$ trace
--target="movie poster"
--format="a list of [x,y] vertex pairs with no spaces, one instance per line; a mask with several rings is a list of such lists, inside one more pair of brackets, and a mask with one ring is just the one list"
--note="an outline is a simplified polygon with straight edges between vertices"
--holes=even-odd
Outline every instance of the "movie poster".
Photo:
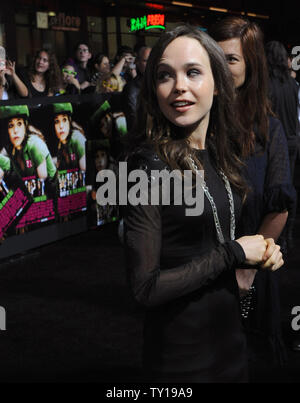
[[87,142],[87,173],[88,171],[87,186],[88,214],[88,226],[93,227],[108,223],[119,219],[119,210],[117,205],[100,205],[97,201],[97,191],[102,183],[97,183],[97,175],[101,170],[106,169],[111,170],[115,175],[118,181],[118,166],[117,161],[123,157],[124,145],[124,139],[127,132],[126,120],[124,114],[113,104],[119,104],[111,97],[110,99],[102,100],[95,109],[90,119],[89,132],[89,139]]
[[58,103],[47,105],[24,105],[0,106],[0,123],[1,137],[0,160],[0,202],[0,237],[5,233],[16,235],[57,222],[64,222],[86,213],[86,199],[85,176],[86,170],[85,147],[86,137],[85,130],[76,121],[76,109],[70,102]]
[[110,169],[117,173],[117,162],[123,150],[123,139],[127,130],[124,114],[114,107],[114,103],[121,103],[113,98],[92,100],[79,97],[55,97],[42,104],[31,100],[21,105],[12,105],[3,102],[0,107],[0,243],[10,236],[20,235],[55,224],[61,225],[72,220],[86,218],[89,227],[96,227],[119,219],[118,207],[114,205],[103,206],[97,203],[97,191],[100,184],[96,182],[97,173],[103,169]]
[[127,128],[126,119],[123,112],[118,111],[120,107],[118,105],[114,105],[114,99],[109,99],[111,100],[106,100],[100,103],[95,110],[90,119],[90,123],[89,138],[97,140],[107,140],[109,144],[110,149],[110,153],[113,158],[117,160],[121,157],[124,150],[124,140],[126,136],[127,132]]
[[7,155],[0,154],[0,243],[2,243],[9,234],[14,234],[18,223],[29,208],[32,202],[32,198],[23,183],[21,178],[11,170],[11,161]]
[[86,190],[85,186],[86,166],[86,157],[85,153],[86,133],[83,127],[78,123],[73,105],[67,102],[65,103],[53,103],[48,110],[48,115],[51,119],[52,123],[47,133],[47,140],[52,153],[52,158],[55,164],[57,171],[58,186],[57,213],[60,220],[65,221],[73,218],[86,211]]
[[101,183],[97,183],[97,174],[103,170],[111,170],[117,176],[117,164],[115,160],[111,155],[109,141],[107,140],[88,140],[86,149],[87,153],[88,168],[87,183],[88,222],[88,226],[92,228],[111,222],[118,220],[119,214],[118,206],[108,204],[104,206],[99,204],[97,201],[97,191]]

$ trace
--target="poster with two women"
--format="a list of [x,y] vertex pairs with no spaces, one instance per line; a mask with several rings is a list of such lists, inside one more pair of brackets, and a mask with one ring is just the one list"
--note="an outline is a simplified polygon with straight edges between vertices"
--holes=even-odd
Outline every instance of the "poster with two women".
[[57,102],[47,105],[8,105],[0,106],[0,234],[1,241],[10,235],[22,234],[37,228],[56,222],[65,222],[86,212],[86,189],[85,185],[86,163],[85,149],[86,137],[86,131],[76,119],[76,108],[69,102]]
[[86,218],[87,228],[93,228],[117,220],[119,214],[117,206],[99,206],[95,197],[98,186],[96,179],[98,172],[103,169],[116,170],[116,161],[122,147],[122,140],[127,131],[123,113],[113,112],[114,106],[113,101],[98,99],[94,100],[77,97],[54,97],[46,102],[41,103],[36,99],[25,101],[20,104],[0,103],[0,244],[8,237],[30,233],[34,230],[55,224],[74,223],[77,218]]

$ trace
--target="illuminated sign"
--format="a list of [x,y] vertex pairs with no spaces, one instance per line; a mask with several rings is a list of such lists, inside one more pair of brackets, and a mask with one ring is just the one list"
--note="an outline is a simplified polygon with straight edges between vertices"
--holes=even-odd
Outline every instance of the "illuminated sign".
[[81,26],[81,18],[79,17],[71,16],[61,12],[57,15],[50,17],[49,22],[49,27],[54,30],[77,31],[79,31]]
[[165,29],[165,15],[163,14],[149,14],[151,15],[146,15],[142,17],[139,17],[130,19],[130,31],[133,32],[138,31],[144,29],[146,30],[155,28],[164,29]]
[[159,10],[163,10],[164,8],[164,6],[159,4],[150,3],[146,3],[145,5],[150,8],[158,9]]

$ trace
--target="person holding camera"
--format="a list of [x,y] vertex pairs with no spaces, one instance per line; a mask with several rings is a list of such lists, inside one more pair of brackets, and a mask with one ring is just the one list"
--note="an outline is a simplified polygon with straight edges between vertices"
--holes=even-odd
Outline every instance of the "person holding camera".
[[120,75],[122,79],[124,84],[123,87],[130,81],[135,78],[137,74],[135,62],[135,54],[133,50],[129,47],[127,46],[123,46],[118,49],[118,50],[117,54],[115,58],[115,65],[113,69],[115,75]]
[[125,113],[128,131],[134,127],[137,111],[139,95],[142,85],[144,75],[147,63],[151,51],[151,47],[143,46],[138,50],[136,59],[137,75],[135,78],[125,85],[122,96],[123,96],[124,113]]
[[113,66],[110,66],[108,57],[104,54],[100,53],[96,55],[93,62],[95,73],[92,78],[91,82],[95,87],[95,92],[99,93],[122,92],[127,82],[133,80],[137,75],[134,52],[132,51],[130,47],[124,46],[119,49],[115,58],[115,62]]
[[15,68],[15,62],[6,59],[6,52],[4,47],[0,47],[0,100],[5,100],[17,98],[26,98],[28,95],[28,90],[24,83],[23,83],[17,74]]

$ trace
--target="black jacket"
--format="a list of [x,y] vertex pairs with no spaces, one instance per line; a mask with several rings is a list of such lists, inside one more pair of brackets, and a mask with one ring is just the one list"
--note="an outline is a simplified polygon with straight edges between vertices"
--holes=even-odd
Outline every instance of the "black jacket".
[[123,90],[123,110],[125,114],[126,118],[128,132],[133,128],[135,122],[138,104],[140,90],[142,85],[143,77],[144,76],[138,75],[132,80],[126,84]]
[[282,83],[279,78],[275,77],[271,77],[269,85],[270,85],[270,96],[273,110],[281,121],[288,141],[289,143],[294,141],[296,137],[299,132],[298,109],[298,92],[299,88],[296,82],[292,77],[287,77],[289,78]]

